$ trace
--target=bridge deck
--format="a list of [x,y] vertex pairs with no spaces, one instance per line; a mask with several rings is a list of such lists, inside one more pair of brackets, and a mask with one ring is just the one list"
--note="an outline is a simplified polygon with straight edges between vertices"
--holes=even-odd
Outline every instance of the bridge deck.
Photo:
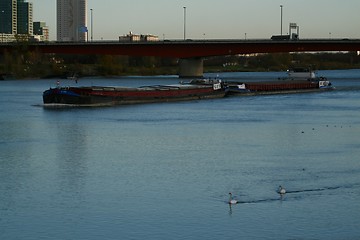
[[[308,40],[286,41],[262,40],[197,40],[175,41],[141,42],[120,42],[110,41],[88,42],[54,42],[26,43],[27,47],[31,50],[36,50],[45,53],[74,54],[97,54],[102,55],[106,54],[113,55],[146,56],[172,57],[179,58],[192,58],[214,56],[242,54],[263,53],[290,52],[312,52],[335,51],[360,51],[360,39],[335,39],[331,40],[319,39],[310,39]],[[18,44],[3,44],[0,44],[0,53],[5,50],[10,51],[18,46]]]

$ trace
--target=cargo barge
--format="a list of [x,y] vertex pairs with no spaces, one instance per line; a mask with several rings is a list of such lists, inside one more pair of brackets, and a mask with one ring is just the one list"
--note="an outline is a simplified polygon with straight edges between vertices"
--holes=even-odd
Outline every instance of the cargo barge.
[[224,85],[221,80],[195,80],[189,83],[172,85],[160,85],[136,87],[106,87],[102,86],[80,87],[61,87],[51,88],[43,92],[43,101],[45,107],[72,106],[105,106],[129,104],[163,102],[182,101],[203,99],[220,98],[225,96],[226,90]]
[[325,90],[329,90],[333,89],[332,83],[324,77],[317,77],[314,71],[313,71],[308,68],[294,68],[287,71],[288,76],[285,78],[280,78],[274,81],[247,82],[237,82],[235,81],[226,83],[227,88],[229,94],[246,94],[250,95],[259,94],[269,94],[288,93],[311,92]]
[[[308,72],[302,77],[297,73],[296,80],[294,80],[294,75],[286,79],[281,79],[273,81],[247,81],[245,82],[231,81],[224,82],[220,79],[197,79],[172,85],[159,85],[136,87],[119,87],[101,86],[79,87],[61,87],[59,83],[56,88],[51,88],[43,92],[44,107],[84,106],[104,106],[145,103],[184,101],[203,99],[221,98],[230,95],[255,95],[296,93],[311,92],[333,89],[332,85],[327,79],[322,77],[318,78],[313,74]],[[289,77],[292,73],[293,72],[289,72]]]
[[249,95],[262,94],[268,94],[289,93],[310,92],[326,90],[330,90],[333,89],[332,85],[329,81],[325,80],[321,81],[299,80],[279,80],[275,81],[253,82],[227,82],[226,85],[228,89],[228,94],[245,94]]

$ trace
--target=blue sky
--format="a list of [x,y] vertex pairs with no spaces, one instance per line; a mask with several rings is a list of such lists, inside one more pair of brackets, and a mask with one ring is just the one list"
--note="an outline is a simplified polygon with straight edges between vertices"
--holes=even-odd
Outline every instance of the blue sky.
[[[183,39],[183,7],[187,6],[187,38],[198,39],[243,39],[246,33],[248,39],[253,38],[269,38],[274,34],[280,34],[280,5],[283,5],[283,32],[287,34],[289,22],[297,23],[300,27],[300,38],[360,38],[360,0],[225,0],[128,0],[88,0],[88,9],[93,8],[94,40],[117,40],[119,35],[124,35],[130,31],[141,34],[154,34],[167,39]],[[50,36],[53,41],[56,37],[56,0],[27,0],[34,3],[34,21],[46,21],[50,28]],[[90,27],[90,10],[88,10],[88,23]]]

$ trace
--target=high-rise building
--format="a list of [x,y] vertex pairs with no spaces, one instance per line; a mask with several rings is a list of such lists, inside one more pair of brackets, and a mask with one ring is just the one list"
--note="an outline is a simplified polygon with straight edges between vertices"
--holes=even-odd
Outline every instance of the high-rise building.
[[0,33],[3,34],[16,34],[17,30],[17,0],[0,0]]
[[86,22],[87,4],[87,0],[57,0],[57,41],[87,41],[87,26]]
[[17,34],[26,34],[32,36],[33,34],[33,4],[28,2],[26,2],[23,0],[17,0]]
[[49,41],[49,28],[46,24],[45,22],[34,22],[33,25],[33,30],[34,38],[40,41]]
[[32,3],[26,2],[23,0],[0,0],[0,26],[1,42],[15,41],[15,35],[24,36],[27,38],[33,34],[33,7]]

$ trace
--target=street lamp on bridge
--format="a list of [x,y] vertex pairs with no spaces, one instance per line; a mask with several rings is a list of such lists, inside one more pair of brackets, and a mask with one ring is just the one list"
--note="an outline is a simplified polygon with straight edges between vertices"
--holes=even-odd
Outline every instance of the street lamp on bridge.
[[91,13],[91,41],[93,41],[93,9],[92,8],[90,9]]
[[184,42],[186,39],[186,7],[183,7],[184,11]]
[[283,5],[280,5],[281,13],[281,25],[280,23],[281,27],[281,37],[283,34],[282,35],[283,23]]

